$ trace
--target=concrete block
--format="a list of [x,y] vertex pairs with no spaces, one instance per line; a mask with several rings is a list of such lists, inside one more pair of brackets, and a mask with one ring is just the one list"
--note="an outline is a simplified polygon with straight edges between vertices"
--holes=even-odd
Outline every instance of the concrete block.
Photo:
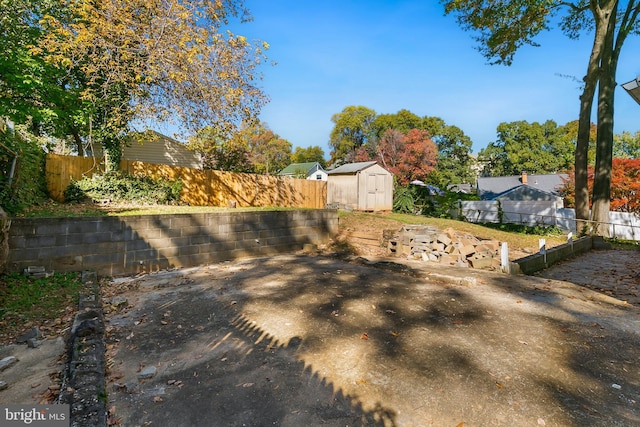
[[473,257],[468,259],[469,264],[473,267],[471,268],[480,269],[484,269],[491,268],[493,258],[473,258]]
[[476,254],[476,248],[472,245],[465,245],[460,248],[460,254],[466,257],[473,255],[475,252]]
[[459,259],[458,256],[457,256],[446,254],[443,255],[439,257],[439,262],[442,264],[453,265],[457,264]]
[[440,233],[437,237],[437,241],[445,245],[445,246],[450,244],[452,241],[451,237],[448,235],[444,233]]
[[445,244],[441,243],[434,243],[432,246],[432,250],[438,252],[444,252],[445,248]]

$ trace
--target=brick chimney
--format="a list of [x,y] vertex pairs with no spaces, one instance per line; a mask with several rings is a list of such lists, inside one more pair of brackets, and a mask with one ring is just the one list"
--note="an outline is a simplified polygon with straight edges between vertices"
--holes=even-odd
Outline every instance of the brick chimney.
[[528,185],[528,179],[527,174],[524,170],[521,175],[521,181],[523,185]]

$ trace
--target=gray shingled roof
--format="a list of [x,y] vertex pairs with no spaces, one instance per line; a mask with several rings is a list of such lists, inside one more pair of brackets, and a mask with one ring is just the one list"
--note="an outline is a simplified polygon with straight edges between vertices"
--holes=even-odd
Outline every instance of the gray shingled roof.
[[335,169],[331,170],[326,173],[330,174],[346,174],[355,173],[365,169],[376,164],[376,161],[370,161],[366,162],[360,162],[345,164]]
[[[477,183],[477,192],[481,199],[486,200],[490,200],[501,194],[506,192],[523,184],[521,175],[498,177],[479,177]],[[544,175],[527,175],[528,186],[546,192],[558,195],[558,191],[564,184],[563,178],[568,178],[568,174],[548,174]]]

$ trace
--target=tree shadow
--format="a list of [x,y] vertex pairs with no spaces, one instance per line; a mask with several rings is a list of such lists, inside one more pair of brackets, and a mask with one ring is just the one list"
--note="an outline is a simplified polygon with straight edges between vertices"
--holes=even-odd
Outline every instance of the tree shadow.
[[[130,325],[119,332],[121,339],[134,331],[138,344],[120,359],[136,364],[145,359],[160,368],[158,376],[128,398],[132,418],[171,417],[179,410],[185,426],[203,420],[212,425],[264,425],[258,418],[286,425],[420,425],[525,425],[540,419],[551,425],[603,425],[633,425],[637,412],[631,401],[638,401],[637,368],[629,362],[637,359],[640,341],[631,324],[624,327],[617,324],[624,313],[599,307],[595,311],[560,290],[544,289],[546,282],[496,275],[488,282],[466,287],[429,280],[418,269],[387,271],[328,258],[291,255],[210,266],[199,274],[185,273],[188,278],[148,295],[147,313],[156,319],[142,328]],[[614,383],[621,385],[626,400],[606,393]],[[185,385],[181,388],[162,385],[176,379]],[[152,398],[159,395],[165,404],[153,406]],[[125,404],[124,394],[118,393],[116,405]],[[141,313],[130,313],[130,318],[141,318]],[[165,412],[158,412],[157,406],[166,406]]]

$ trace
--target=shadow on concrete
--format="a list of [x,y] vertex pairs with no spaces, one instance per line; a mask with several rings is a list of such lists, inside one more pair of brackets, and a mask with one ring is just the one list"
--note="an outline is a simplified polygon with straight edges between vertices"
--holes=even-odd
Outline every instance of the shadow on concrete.
[[[431,280],[419,269],[388,271],[322,257],[282,256],[209,266],[160,285],[152,277],[140,290],[139,301],[127,316],[111,319],[121,343],[118,358],[125,378],[135,378],[131,387],[114,395],[114,403],[126,421],[178,420],[176,425],[322,425],[483,425],[636,425],[638,420],[636,402],[640,401],[638,372],[633,361],[639,357],[638,313],[588,300],[575,288],[553,289],[543,280],[490,274],[471,287]],[[158,366],[158,375],[148,382],[136,384],[135,373],[141,364]]]

